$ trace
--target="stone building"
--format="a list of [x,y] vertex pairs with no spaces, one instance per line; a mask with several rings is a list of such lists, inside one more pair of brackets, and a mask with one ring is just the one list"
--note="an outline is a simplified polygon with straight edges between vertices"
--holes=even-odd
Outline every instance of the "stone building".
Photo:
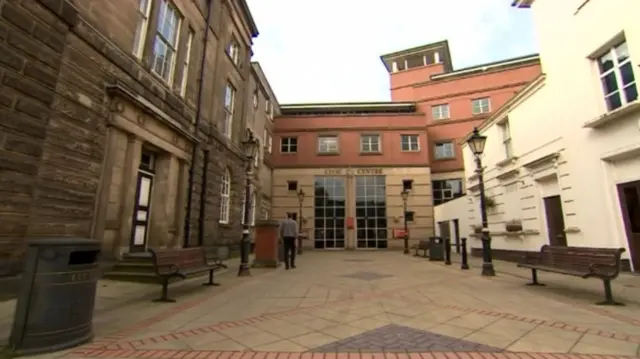
[[[68,236],[91,237],[101,240],[106,254],[119,259],[123,253],[144,251],[149,247],[189,245],[234,245],[239,241],[245,165],[240,142],[246,137],[248,91],[252,84],[251,45],[258,32],[244,0],[226,1],[116,0],[108,1],[30,0],[0,2],[0,257],[3,263],[19,263],[27,238]],[[6,264],[2,271],[12,271]]]

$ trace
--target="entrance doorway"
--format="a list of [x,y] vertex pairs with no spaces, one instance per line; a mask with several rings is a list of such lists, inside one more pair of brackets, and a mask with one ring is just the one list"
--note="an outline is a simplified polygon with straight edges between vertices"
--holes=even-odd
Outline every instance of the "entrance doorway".
[[148,229],[150,217],[151,195],[154,177],[155,154],[143,150],[141,156],[137,179],[136,198],[134,209],[132,228],[132,232],[130,244],[130,252],[145,252],[147,248]]
[[543,198],[546,217],[549,244],[555,246],[567,246],[564,220],[561,197],[558,195]]
[[442,222],[438,222],[439,231],[441,239],[442,238],[447,238],[451,239],[450,226],[450,225],[449,221],[440,221]]
[[345,204],[345,178],[333,176],[319,176],[315,178],[314,189],[315,198],[314,209],[315,213],[314,220],[315,225],[314,234],[314,247],[317,249],[343,249],[345,246],[345,219],[346,215]]
[[454,228],[454,232],[455,242],[456,253],[460,254],[460,237],[459,224],[459,220],[457,219],[453,219]]
[[630,254],[632,264],[635,272],[640,271],[640,181],[636,181],[619,184],[617,187],[622,213]]
[[388,232],[387,225],[385,176],[355,176],[356,226],[356,247],[360,249],[369,248],[388,248]]

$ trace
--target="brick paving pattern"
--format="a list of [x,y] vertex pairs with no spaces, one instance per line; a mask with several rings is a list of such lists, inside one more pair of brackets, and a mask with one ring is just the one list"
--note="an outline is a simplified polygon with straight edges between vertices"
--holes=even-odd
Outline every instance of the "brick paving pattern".
[[367,281],[373,281],[391,277],[394,277],[391,275],[381,274],[373,272],[356,272],[344,275],[341,276],[346,278],[357,279]]
[[422,352],[501,352],[502,349],[431,332],[394,324],[390,324],[385,326],[313,349],[312,352],[413,352],[417,353]]

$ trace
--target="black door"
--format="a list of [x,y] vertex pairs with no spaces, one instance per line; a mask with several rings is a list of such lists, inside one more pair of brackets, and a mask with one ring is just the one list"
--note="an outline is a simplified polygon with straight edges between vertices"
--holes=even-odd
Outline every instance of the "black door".
[[565,232],[565,228],[562,205],[561,198],[559,195],[544,198],[544,203],[549,241],[549,245],[560,246],[567,246],[567,242]]

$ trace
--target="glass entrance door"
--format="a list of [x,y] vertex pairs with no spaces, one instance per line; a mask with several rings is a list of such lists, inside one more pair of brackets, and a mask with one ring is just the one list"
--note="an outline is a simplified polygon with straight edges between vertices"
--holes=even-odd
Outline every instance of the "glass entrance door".
[[314,221],[314,247],[320,249],[345,248],[345,218],[346,214],[345,205],[345,178],[333,176],[319,176],[315,178],[314,191],[314,208],[315,212]]
[[355,176],[356,197],[356,240],[357,248],[387,248],[387,238],[388,232],[387,225],[386,202],[385,176]]

